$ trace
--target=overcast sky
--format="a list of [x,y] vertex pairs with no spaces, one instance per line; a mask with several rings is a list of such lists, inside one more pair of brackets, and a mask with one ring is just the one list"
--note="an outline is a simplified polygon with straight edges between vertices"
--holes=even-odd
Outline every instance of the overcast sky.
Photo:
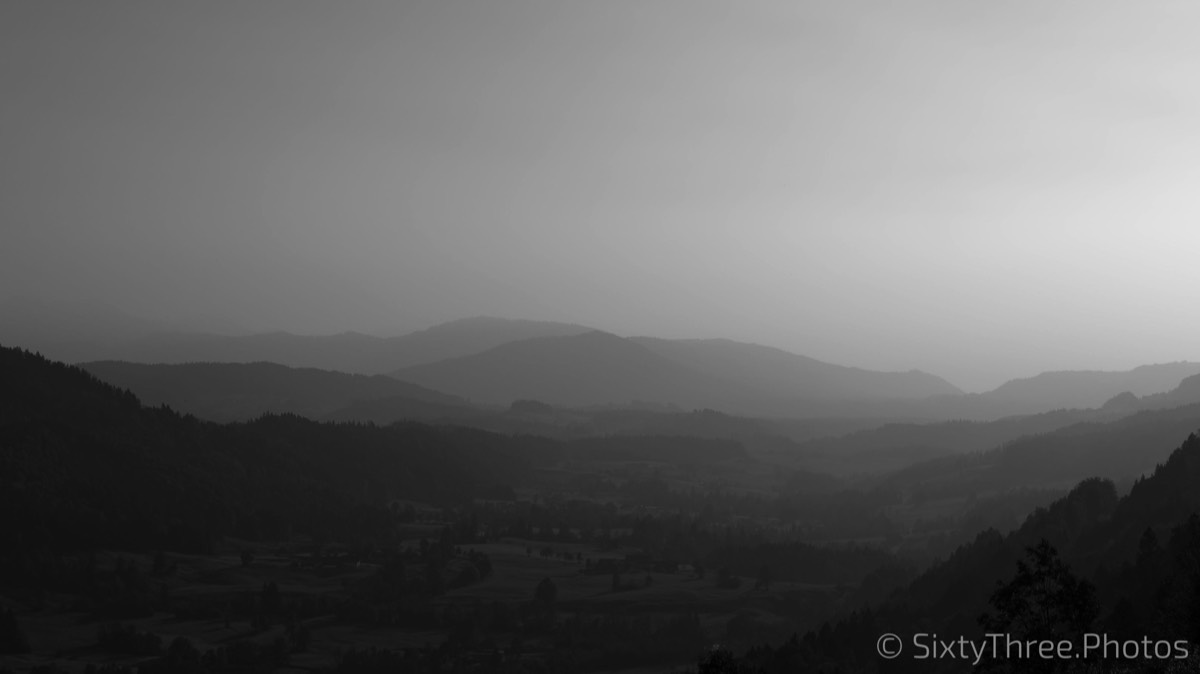
[[100,300],[145,317],[212,329],[397,333],[476,314],[575,321],[623,334],[733,338],[775,345],[832,362],[889,370],[925,369],[972,391],[1047,369],[1112,369],[1200,357],[1200,3],[1189,1],[828,1],[504,0],[404,2],[11,2],[0,3],[0,294]]

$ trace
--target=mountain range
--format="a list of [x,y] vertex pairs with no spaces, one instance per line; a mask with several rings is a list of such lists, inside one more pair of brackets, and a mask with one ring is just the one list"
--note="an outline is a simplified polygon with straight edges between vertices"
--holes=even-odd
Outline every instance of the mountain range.
[[811,416],[835,404],[874,399],[915,399],[959,393],[955,386],[924,372],[882,373],[831,365],[776,349],[724,340],[672,340],[620,337],[604,332],[594,331],[574,336],[526,340],[502,345],[481,353],[400,369],[393,376],[484,403],[503,404],[525,398],[579,407],[638,402],[692,408],[712,408],[737,414],[786,417]]
[[1166,364],[1145,365],[1126,371],[1072,371],[1046,372],[1033,377],[1011,380],[982,395],[992,401],[1014,408],[1014,413],[1030,413],[1044,409],[1083,408],[1099,407],[1118,394],[1127,393],[1141,397],[1168,391],[1176,388],[1184,377],[1200,374],[1200,363],[1179,362]]
[[[137,365],[92,362],[89,372],[16,349],[0,348],[1,523],[12,539],[6,569],[25,569],[21,582],[46,568],[71,568],[33,561],[95,550],[161,550],[162,556],[211,555],[230,542],[296,540],[394,540],[401,499],[444,508],[496,500],[516,504],[515,491],[559,473],[562,460],[632,466],[653,460],[662,467],[756,463],[737,443],[676,438],[599,438],[571,443],[445,426],[316,423],[293,415],[268,415],[246,422],[218,425],[139,403],[135,396],[96,377],[138,375],[143,386],[190,381],[189,388],[210,397],[241,380],[245,391],[269,401],[282,389],[297,388],[292,405],[320,407],[366,393],[452,407],[465,406],[460,400],[384,376],[368,377],[266,364]],[[1131,485],[1124,497],[1113,482],[1090,476],[1060,500],[1034,511],[1010,534],[988,529],[912,579],[881,549],[873,551],[878,564],[860,584],[881,589],[869,612],[855,613],[810,636],[754,650],[745,658],[797,658],[781,671],[813,671],[844,640],[866,659],[879,633],[904,629],[957,630],[972,636],[999,583],[1012,576],[1027,549],[1045,538],[1096,590],[1096,629],[1183,638],[1200,626],[1190,601],[1198,595],[1194,561],[1200,558],[1200,521],[1195,483],[1200,472],[1200,440],[1191,434],[1200,422],[1200,406],[1174,406],[1200,392],[1200,378],[1192,377],[1167,394],[1121,394],[1098,409],[1144,405],[1147,410],[1105,423],[1082,423],[1012,442],[995,450],[924,462],[883,476],[868,490],[843,501],[842,491],[810,494],[769,504],[770,515],[807,503],[847,512],[898,497],[907,505],[1009,493],[1019,488],[1069,485],[1087,475],[1114,478]],[[724,575],[750,576],[770,562],[783,583],[785,553],[809,550],[805,543],[732,545],[729,533],[709,536],[709,549],[700,556],[709,568],[731,567]],[[721,600],[809,605],[821,594],[793,587],[734,595],[719,586]],[[673,513],[657,520],[640,513],[629,530],[661,545]],[[678,504],[693,496],[681,483],[673,487],[656,475],[624,489],[626,496],[658,486]],[[530,416],[554,414],[551,406],[525,401],[509,409]],[[840,546],[828,545],[823,569],[842,569],[854,555],[833,556]],[[726,498],[713,491],[704,499],[755,506],[763,496]],[[629,348],[623,339],[586,333],[617,352]],[[697,529],[710,514],[700,511],[679,530]],[[728,422],[711,413],[697,413],[699,420]],[[166,583],[169,571],[154,572]]]
[[[783,418],[864,418],[899,421],[990,420],[1062,409],[1092,409],[1107,403],[1135,410],[1154,401],[1135,402],[1170,391],[1186,377],[1200,373],[1200,363],[1184,362],[1145,366],[1122,372],[1052,372],[1010,381],[986,393],[967,394],[943,379],[921,371],[881,372],[827,363],[776,348],[721,339],[669,339],[619,336],[577,324],[481,317],[453,321],[396,337],[378,337],[352,332],[323,336],[304,336],[281,332],[231,336],[178,331],[89,304],[48,307],[9,302],[0,307],[0,344],[29,348],[69,362],[123,361],[142,364],[229,363],[273,363],[290,367],[366,375],[385,375],[447,395],[440,401],[412,397],[413,388],[382,396],[384,388],[337,384],[323,402],[287,402],[281,409],[321,416],[353,404],[371,404],[373,418],[397,417],[382,400],[394,397],[392,408],[421,416],[457,413],[427,405],[508,405],[518,400],[535,400],[558,407],[637,406],[665,410],[714,409],[736,415]],[[122,384],[138,389],[148,401],[160,398],[146,370]],[[208,417],[234,418],[246,410],[204,411]],[[116,365],[89,365],[112,375]],[[267,378],[283,376],[280,370],[259,370]],[[171,397],[182,409],[195,408]]]
[[11,299],[0,304],[0,343],[33,349],[48,357],[70,362],[109,360],[151,363],[229,362],[234,363],[272,362],[284,365],[372,375],[418,364],[480,352],[501,344],[532,338],[570,335],[585,332],[591,328],[567,323],[482,317],[466,318],[393,337],[378,337],[350,331],[332,335],[300,335],[279,331],[253,334],[231,335],[182,330],[137,318],[111,307],[84,302],[44,304]]

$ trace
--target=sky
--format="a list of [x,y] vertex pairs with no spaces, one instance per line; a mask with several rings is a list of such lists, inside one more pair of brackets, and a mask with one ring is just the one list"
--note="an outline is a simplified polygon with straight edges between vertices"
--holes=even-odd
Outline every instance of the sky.
[[885,370],[926,369],[970,391],[1051,369],[1124,369],[1146,363],[1200,359],[1200,41],[1200,4],[1189,1],[878,1],[536,0],[111,2],[16,0],[0,6],[0,295],[105,303],[145,318],[202,330],[396,334],[474,315],[573,321],[625,335],[724,337],[767,344],[835,363]]

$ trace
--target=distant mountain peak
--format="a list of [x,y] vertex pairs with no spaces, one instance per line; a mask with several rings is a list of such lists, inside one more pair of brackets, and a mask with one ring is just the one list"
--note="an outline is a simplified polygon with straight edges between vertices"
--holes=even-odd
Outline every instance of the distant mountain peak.
[[905,398],[909,400],[959,392],[954,386],[929,374],[883,373],[828,364],[771,347],[725,340],[626,338],[601,330],[589,330],[573,335],[536,338],[508,343],[477,354],[395,371],[397,377],[480,402],[509,405],[513,400],[530,399],[570,406],[625,404],[635,400],[763,416],[812,415],[817,405],[867,399]]
[[486,315],[478,315],[444,321],[415,332],[425,332],[452,329],[491,327],[536,326],[558,326],[584,331],[593,329],[586,326],[565,322],[546,320],[515,318]]

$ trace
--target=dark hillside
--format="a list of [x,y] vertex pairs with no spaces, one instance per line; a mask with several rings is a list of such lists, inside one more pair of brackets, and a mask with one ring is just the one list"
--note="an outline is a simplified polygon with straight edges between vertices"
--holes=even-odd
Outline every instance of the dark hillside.
[[[1195,643],[1200,637],[1200,612],[1196,600],[1200,595],[1200,474],[1200,438],[1192,433],[1151,476],[1138,482],[1130,493],[1119,500],[1112,482],[1095,478],[1082,481],[1069,495],[1033,513],[1018,530],[1006,536],[989,529],[880,604],[783,643],[752,649],[741,658],[723,655],[743,671],[938,672],[966,671],[961,660],[916,660],[910,651],[889,662],[876,654],[875,640],[885,633],[896,633],[912,651],[910,638],[917,633],[938,633],[949,639],[981,640],[999,625],[1018,638],[1036,636],[1077,640],[1087,631],[1121,639]],[[1029,594],[1029,604],[1010,605],[999,590],[1020,591],[1023,574],[1055,574],[1057,586],[1075,588],[1069,593]],[[1163,669],[1164,662],[1120,663],[1127,668],[1110,669],[1122,659],[1109,657],[1105,671],[1194,671],[1194,656],[1180,669]],[[1066,661],[1045,663],[1040,671],[1094,671],[1069,668]],[[1070,616],[1075,622],[1034,623],[1049,616]],[[998,671],[1036,671],[1006,663]]]
[[372,524],[391,498],[451,503],[490,493],[518,476],[533,457],[552,451],[549,445],[526,437],[519,441],[480,431],[409,424],[383,428],[358,424],[322,424],[291,415],[269,415],[250,422],[222,426],[183,416],[167,408],[143,408],[132,394],[103,383],[80,368],[62,365],[14,348],[0,350],[0,470],[4,525],[22,545],[64,547],[93,545],[205,550],[217,536],[230,535],[254,539],[280,536],[289,532],[348,538],[383,533]]

